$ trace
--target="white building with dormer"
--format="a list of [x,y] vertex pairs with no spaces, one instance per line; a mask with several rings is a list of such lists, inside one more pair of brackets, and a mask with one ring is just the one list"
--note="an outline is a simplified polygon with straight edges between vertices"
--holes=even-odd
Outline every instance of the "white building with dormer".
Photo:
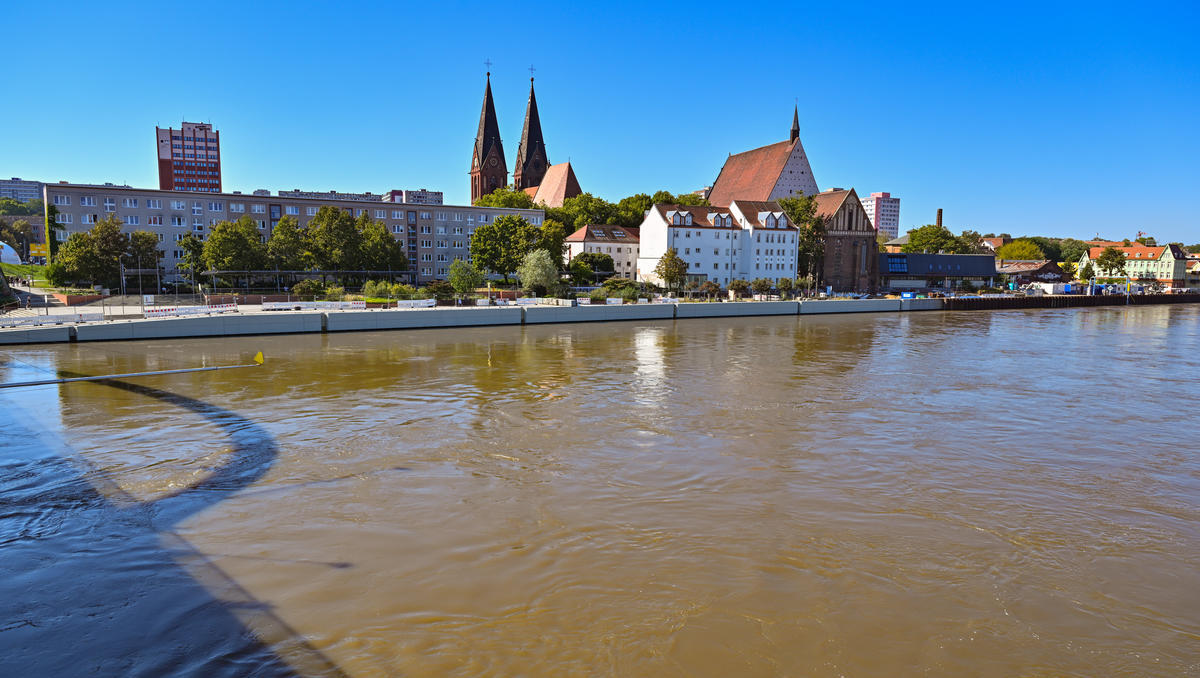
[[647,213],[640,228],[640,250],[637,262],[637,278],[662,285],[663,281],[654,271],[662,257],[672,248],[687,265],[689,281],[711,280],[725,288],[731,280],[765,278],[775,281],[796,278],[798,230],[792,226],[782,208],[774,201],[747,201],[735,200],[727,207],[691,206],[656,204]]

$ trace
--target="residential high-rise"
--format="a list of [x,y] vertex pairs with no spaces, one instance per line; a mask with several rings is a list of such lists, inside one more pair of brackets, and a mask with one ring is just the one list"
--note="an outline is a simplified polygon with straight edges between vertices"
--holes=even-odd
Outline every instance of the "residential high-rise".
[[490,72],[488,72],[486,86],[477,135],[474,146],[470,172],[471,182],[471,202],[495,190],[506,186],[508,175],[490,83]]
[[161,190],[220,193],[222,189],[221,176],[219,132],[213,129],[212,124],[183,122],[180,129],[156,127],[156,134],[159,169],[159,186]]
[[888,235],[888,239],[898,238],[900,199],[891,197],[889,192],[876,192],[861,200],[862,205],[875,228],[882,234]]
[[18,177],[14,177],[9,180],[0,180],[0,198],[12,198],[19,202],[27,202],[31,200],[42,198],[43,183],[38,181],[24,180]]

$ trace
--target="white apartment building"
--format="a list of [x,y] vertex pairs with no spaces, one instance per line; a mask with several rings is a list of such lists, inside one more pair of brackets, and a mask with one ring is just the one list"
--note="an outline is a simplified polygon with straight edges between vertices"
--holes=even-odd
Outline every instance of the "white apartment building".
[[41,198],[43,183],[38,181],[24,180],[18,177],[14,177],[8,180],[0,180],[0,198],[11,198],[22,203]]
[[591,225],[580,228],[565,239],[568,262],[580,254],[587,252],[606,254],[613,258],[616,276],[632,280],[637,280],[637,261],[639,254],[639,229],[607,225]]
[[861,204],[866,211],[872,225],[882,234],[886,234],[889,240],[898,237],[900,199],[892,197],[889,192],[876,192],[865,198],[861,198]]
[[798,230],[792,225],[777,202],[734,200],[728,208],[668,205],[656,204],[648,212],[640,228],[640,251],[637,263],[637,277],[660,285],[664,283],[654,272],[662,256],[671,248],[687,264],[689,280],[710,280],[726,288],[731,280],[795,278],[798,258]]
[[96,222],[114,213],[123,224],[123,232],[148,231],[157,234],[164,255],[160,263],[167,275],[178,274],[177,266],[184,253],[177,243],[190,233],[203,240],[214,225],[222,221],[235,221],[247,215],[254,221],[265,243],[275,226],[283,217],[293,217],[304,228],[322,206],[329,205],[348,211],[356,217],[365,215],[384,224],[395,238],[405,244],[404,250],[417,281],[423,283],[444,278],[453,260],[470,260],[469,241],[477,226],[491,222],[503,215],[521,216],[535,226],[542,226],[544,210],[469,206],[411,205],[379,201],[372,203],[353,198],[347,200],[298,197],[294,195],[272,196],[266,191],[203,194],[193,192],[57,183],[44,186],[44,204],[55,206],[62,229],[55,232],[62,242],[72,233],[88,231]]

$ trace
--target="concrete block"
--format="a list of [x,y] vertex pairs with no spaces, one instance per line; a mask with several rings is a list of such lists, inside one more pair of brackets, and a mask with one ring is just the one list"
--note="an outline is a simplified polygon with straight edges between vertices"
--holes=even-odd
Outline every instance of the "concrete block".
[[882,312],[899,311],[901,307],[901,299],[835,299],[833,300],[806,300],[800,303],[800,314],[856,313],[861,312]]
[[36,326],[0,329],[0,345],[8,344],[59,343],[70,342],[72,327],[64,325],[57,326]]
[[769,301],[767,302],[707,303],[678,303],[676,313],[677,318],[729,317],[740,316],[793,315],[799,314],[799,302],[793,301]]
[[502,325],[519,325],[522,321],[522,308],[515,307],[477,307],[362,311],[336,311],[326,313],[327,331],[381,330]]
[[283,312],[225,315],[213,317],[222,321],[223,333],[227,335],[252,335],[298,333],[321,333],[326,315],[318,311],[313,312]]
[[526,324],[614,321],[629,320],[669,319],[674,318],[675,308],[674,304],[627,304],[623,305],[603,305],[568,307],[524,307]]
[[943,310],[945,305],[943,299],[901,299],[901,311],[907,311]]

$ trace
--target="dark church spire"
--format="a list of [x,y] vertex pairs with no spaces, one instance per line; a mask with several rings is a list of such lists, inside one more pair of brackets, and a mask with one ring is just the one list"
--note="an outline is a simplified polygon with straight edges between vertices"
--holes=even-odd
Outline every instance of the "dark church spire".
[[795,142],[798,140],[799,136],[798,107],[797,103],[794,113],[793,123],[791,128],[790,141]]
[[490,193],[496,188],[507,185],[507,170],[490,83],[490,72],[487,73],[487,81],[476,140],[474,146],[471,170],[471,191],[472,201],[483,195]]
[[532,77],[526,114],[520,143],[517,154],[514,172],[514,183],[519,190],[540,185],[544,177],[549,164],[542,133]]

